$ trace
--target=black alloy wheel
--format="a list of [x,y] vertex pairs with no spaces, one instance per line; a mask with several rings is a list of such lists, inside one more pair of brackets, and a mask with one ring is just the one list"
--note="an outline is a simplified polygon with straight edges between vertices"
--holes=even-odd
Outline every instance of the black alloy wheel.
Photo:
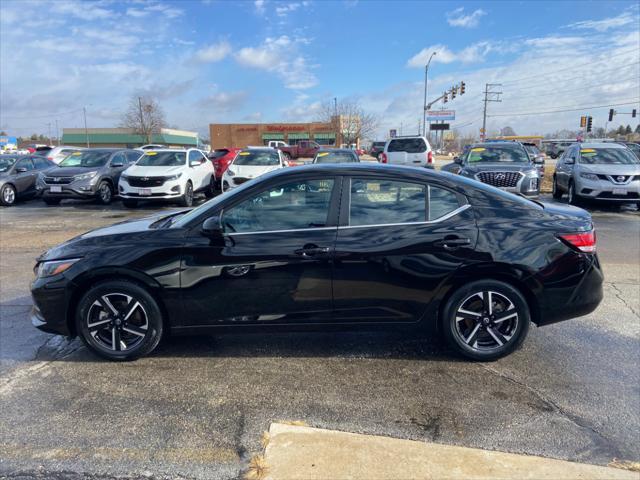
[[214,176],[212,175],[209,186],[205,189],[204,193],[206,198],[210,199],[214,197],[216,192],[216,181]]
[[103,205],[109,205],[111,202],[113,197],[113,193],[111,185],[106,181],[101,181],[98,187],[97,196],[98,202]]
[[482,361],[493,360],[508,354],[520,346],[528,332],[530,320],[529,309],[525,299],[517,289],[506,283],[493,280],[483,280],[470,283],[462,287],[453,294],[444,308],[443,331],[450,345],[459,353],[469,358]]
[[127,281],[108,281],[91,287],[78,304],[76,319],[76,328],[84,343],[97,354],[111,360],[131,360],[147,354],[154,350],[160,341],[163,333],[163,326],[161,312],[156,301],[141,285]]
[[12,206],[15,202],[17,197],[17,193],[15,187],[11,184],[5,184],[2,188],[0,195],[0,204],[7,206]]

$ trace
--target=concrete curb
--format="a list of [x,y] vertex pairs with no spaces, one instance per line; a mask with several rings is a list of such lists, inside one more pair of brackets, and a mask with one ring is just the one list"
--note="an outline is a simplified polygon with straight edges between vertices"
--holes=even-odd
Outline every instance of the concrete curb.
[[265,451],[266,479],[279,480],[302,480],[367,479],[371,480],[394,479],[468,479],[472,480],[523,479],[545,479],[614,480],[619,479],[640,480],[640,473],[611,468],[545,458],[385,437],[356,434],[315,428],[274,423],[269,428],[270,439]]

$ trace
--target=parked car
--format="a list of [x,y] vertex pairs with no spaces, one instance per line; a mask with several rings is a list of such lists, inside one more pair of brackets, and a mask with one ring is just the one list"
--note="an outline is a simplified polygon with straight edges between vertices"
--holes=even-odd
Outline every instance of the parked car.
[[36,260],[37,277],[32,284],[32,324],[46,332],[80,337],[91,350],[111,360],[127,360],[151,353],[166,334],[262,331],[332,326],[440,331],[457,353],[476,360],[492,360],[514,351],[525,339],[531,321],[540,326],[591,313],[603,299],[603,274],[595,251],[596,237],[591,216],[583,209],[557,204],[540,204],[459,176],[414,168],[361,164],[307,165],[268,173],[190,211],[163,213],[94,230],[48,250]]
[[541,180],[544,178],[545,168],[545,155],[540,151],[535,143],[523,142],[522,144],[533,162],[537,166],[539,175]]
[[239,186],[248,181],[272,171],[284,168],[286,165],[284,154],[279,150],[267,147],[261,148],[250,148],[241,150],[227,169],[223,175],[221,181],[221,188],[223,192],[230,190]]
[[553,197],[559,200],[566,191],[570,204],[579,204],[581,200],[595,200],[619,203],[635,203],[640,207],[640,160],[626,146],[615,143],[581,143],[573,145],[566,150],[557,164],[553,179]]
[[36,155],[26,155],[4,154],[0,156],[0,204],[6,206],[11,206],[19,199],[30,198],[36,195],[36,181],[39,173],[48,171],[56,166],[53,162],[43,157]]
[[393,138],[386,142],[384,150],[381,155],[381,163],[416,166],[420,166],[429,168],[433,168],[433,156],[432,149],[427,139],[421,136],[406,136]]
[[297,144],[292,146],[280,147],[279,148],[283,155],[286,160],[292,159],[296,159],[300,157],[306,157],[313,158],[317,152],[322,147],[317,143],[312,141],[308,141],[304,140],[306,141],[301,141]]
[[369,155],[370,155],[375,158],[379,161],[381,161],[381,159],[380,155],[384,150],[384,149],[386,142],[384,141],[374,141],[371,146],[371,147],[369,151]]
[[39,175],[37,181],[36,189],[47,205],[57,205],[64,199],[94,199],[105,205],[110,204],[118,190],[118,183],[122,172],[140,158],[141,152],[134,150],[111,148],[90,148],[71,153],[55,168]]
[[201,150],[191,148],[182,150],[174,149],[165,149],[147,150],[135,165],[130,166],[122,175],[119,187],[119,193],[125,207],[135,208],[140,200],[163,201],[177,201],[181,206],[190,207],[193,203],[194,193],[203,192],[207,198],[212,198],[215,194],[215,182],[214,167]]
[[36,151],[37,154],[44,156],[49,160],[57,164],[58,164],[73,152],[81,151],[85,147],[65,146],[58,146],[54,147],[47,151]]
[[287,147],[289,146],[286,142],[279,140],[271,140],[270,142],[269,140],[267,146],[273,148]]
[[528,197],[537,197],[540,192],[540,176],[537,166],[530,158],[523,145],[517,142],[505,141],[495,141],[471,145],[464,157],[456,157],[453,161],[460,166],[458,174],[476,180],[512,193],[521,194]]
[[322,149],[316,153],[312,163],[349,163],[360,162],[359,157],[353,149]]
[[567,139],[567,141],[562,141],[550,142],[546,144],[546,152],[552,159],[556,159],[560,157],[567,148],[575,142]]
[[215,176],[216,180],[216,185],[219,186],[219,181],[222,177],[224,173],[235,157],[242,149],[240,148],[219,148],[221,149],[216,149],[211,152],[210,153],[208,158],[211,160],[214,167]]

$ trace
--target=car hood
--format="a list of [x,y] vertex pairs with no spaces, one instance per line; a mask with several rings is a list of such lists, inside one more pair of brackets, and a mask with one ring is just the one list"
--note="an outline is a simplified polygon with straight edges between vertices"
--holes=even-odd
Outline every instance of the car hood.
[[529,163],[513,164],[501,162],[496,162],[494,163],[468,164],[463,167],[464,173],[475,174],[480,172],[489,171],[514,172],[524,172],[534,170],[536,169],[535,165]]
[[69,240],[50,249],[38,257],[37,261],[60,259],[84,256],[94,251],[113,246],[143,241],[149,235],[153,235],[165,229],[159,230],[153,227],[159,220],[187,211],[183,209],[169,212],[164,212],[139,219],[130,220],[92,230]]
[[56,176],[63,177],[68,177],[77,175],[84,174],[99,170],[99,168],[91,167],[55,167],[46,171],[47,176],[56,177]]
[[611,175],[613,176],[618,175],[633,175],[640,174],[640,164],[579,164],[579,168],[581,172],[588,173]]
[[229,168],[234,172],[235,176],[250,178],[255,178],[272,171],[282,168],[278,165],[268,166],[238,165],[232,164]]
[[133,165],[126,169],[124,173],[131,176],[157,176],[174,175],[180,173],[184,170],[185,166],[184,165],[172,166],[145,166]]

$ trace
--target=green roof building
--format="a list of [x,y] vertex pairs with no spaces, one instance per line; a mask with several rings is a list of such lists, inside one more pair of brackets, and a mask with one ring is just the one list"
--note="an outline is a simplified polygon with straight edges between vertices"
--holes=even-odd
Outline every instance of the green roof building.
[[112,147],[135,148],[149,143],[156,144],[160,144],[173,147],[193,147],[197,148],[202,146],[197,133],[188,131],[169,129],[161,129],[159,133],[153,134],[150,142],[143,136],[135,133],[134,130],[126,128],[92,128],[86,130],[82,128],[64,128],[62,137],[61,144],[71,146]]

